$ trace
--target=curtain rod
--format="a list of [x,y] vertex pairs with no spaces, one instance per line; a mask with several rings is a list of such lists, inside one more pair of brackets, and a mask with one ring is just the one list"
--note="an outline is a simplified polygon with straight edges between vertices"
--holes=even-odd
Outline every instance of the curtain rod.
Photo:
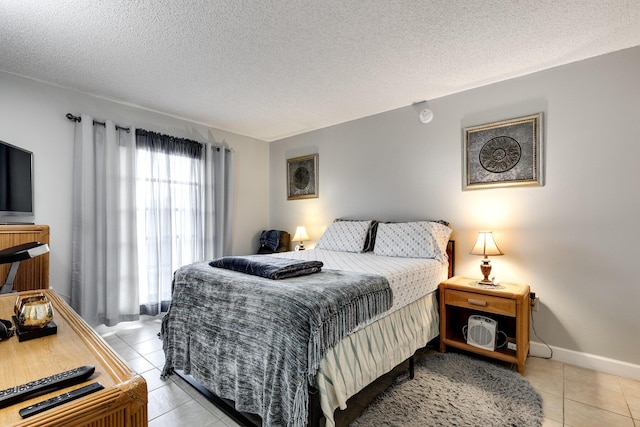
[[[81,122],[81,117],[72,115],[71,113],[66,113],[66,118],[72,121],[79,122]],[[131,128],[127,127],[120,126],[116,124],[116,130],[123,130],[129,133]],[[92,120],[94,125],[98,125],[105,126],[105,122],[101,122],[96,120]]]
[[[81,117],[74,115],[70,113],[66,113],[66,118],[72,121],[79,122],[81,122]],[[128,127],[124,127],[117,125],[116,124],[116,129],[119,130],[124,130],[128,133],[130,132],[130,128]],[[98,125],[105,126],[105,122],[101,122],[96,120],[93,120],[93,124]],[[231,151],[230,149],[225,147],[225,152],[230,153]],[[214,147],[218,151],[220,151],[220,147]]]

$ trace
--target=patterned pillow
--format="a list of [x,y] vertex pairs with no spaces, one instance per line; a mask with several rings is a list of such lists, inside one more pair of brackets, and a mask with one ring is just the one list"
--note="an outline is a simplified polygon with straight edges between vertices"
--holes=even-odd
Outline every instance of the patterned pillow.
[[370,226],[368,230],[366,240],[365,240],[363,252],[369,252],[374,250],[375,234],[378,221],[376,220],[364,220],[350,219],[338,218],[333,222],[346,221],[370,221]]
[[322,249],[349,252],[363,252],[366,239],[368,235],[369,229],[372,221],[339,221],[330,224],[318,241],[316,247]]
[[446,252],[447,244],[452,231],[449,227],[438,222],[422,221],[416,222],[394,223],[379,223],[378,226],[374,250],[374,254],[384,256],[416,258],[430,258],[445,262],[448,260]]

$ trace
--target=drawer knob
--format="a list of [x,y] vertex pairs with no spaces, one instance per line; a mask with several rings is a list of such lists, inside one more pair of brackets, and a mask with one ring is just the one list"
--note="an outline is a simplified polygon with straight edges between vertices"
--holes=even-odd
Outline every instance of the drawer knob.
[[487,306],[487,302],[485,301],[474,299],[469,298],[468,301],[469,304],[479,306],[485,307]]

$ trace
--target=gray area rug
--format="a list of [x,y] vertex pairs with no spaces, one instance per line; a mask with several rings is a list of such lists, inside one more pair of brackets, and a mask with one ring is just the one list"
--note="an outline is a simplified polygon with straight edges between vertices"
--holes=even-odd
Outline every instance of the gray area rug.
[[475,426],[482,427],[515,426],[520,427],[541,426],[543,421],[542,399],[526,379],[516,372],[494,364],[457,353],[430,354],[416,363],[414,379],[410,380],[407,373],[396,378],[390,387],[376,399],[352,425],[361,427],[382,426],[412,427],[439,426]]

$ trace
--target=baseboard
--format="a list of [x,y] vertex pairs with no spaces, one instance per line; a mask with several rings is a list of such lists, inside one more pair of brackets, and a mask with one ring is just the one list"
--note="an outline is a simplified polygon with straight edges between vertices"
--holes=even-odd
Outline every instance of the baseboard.
[[[595,355],[566,349],[558,347],[550,346],[553,351],[553,355],[552,360],[558,361],[589,369],[591,369],[636,380],[640,380],[640,365],[633,364],[626,362]],[[540,357],[549,357],[550,352],[549,348],[544,344],[532,341],[530,344],[530,355]]]

